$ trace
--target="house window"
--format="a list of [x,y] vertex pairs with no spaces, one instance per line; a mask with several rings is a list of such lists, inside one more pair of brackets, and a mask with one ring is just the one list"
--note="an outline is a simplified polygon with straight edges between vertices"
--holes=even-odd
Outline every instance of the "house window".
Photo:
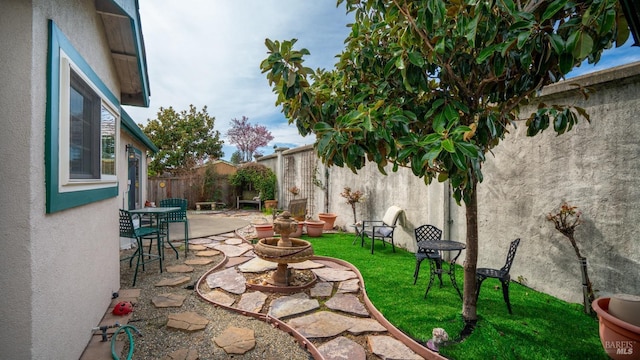
[[46,185],[47,190],[46,209],[50,213],[118,196],[117,165],[117,150],[121,108],[118,100],[55,24],[51,20],[49,24],[50,35],[48,65],[46,159]]

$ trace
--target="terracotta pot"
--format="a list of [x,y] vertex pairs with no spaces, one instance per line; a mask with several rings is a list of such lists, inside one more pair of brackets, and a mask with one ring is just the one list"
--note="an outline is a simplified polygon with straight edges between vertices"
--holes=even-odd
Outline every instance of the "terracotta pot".
[[337,214],[333,213],[320,213],[319,212],[318,217],[320,220],[325,222],[324,229],[325,230],[332,230],[334,227],[334,223],[337,216]]
[[301,236],[303,232],[304,222],[298,222],[297,226],[297,230],[289,235],[291,237],[299,237]]
[[614,316],[609,313],[609,306],[611,298],[607,297],[603,297],[595,300],[592,304],[593,309],[597,313],[599,321],[599,333],[602,345],[608,356],[615,360],[629,360],[640,359],[640,348],[634,348],[634,345],[640,344],[640,327],[633,325]]
[[277,208],[278,200],[265,200],[264,202],[266,210],[267,209],[275,209]]
[[323,221],[316,221],[310,220],[312,221],[306,221],[305,223],[306,227],[307,235],[311,237],[318,237],[322,235],[325,222]]
[[273,224],[255,224],[253,225],[256,231],[257,238],[260,239],[274,236]]

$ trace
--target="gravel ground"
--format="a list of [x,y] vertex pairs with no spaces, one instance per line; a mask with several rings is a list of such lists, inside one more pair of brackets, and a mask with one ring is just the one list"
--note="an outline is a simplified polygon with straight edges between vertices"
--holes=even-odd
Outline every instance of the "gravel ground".
[[[148,264],[145,272],[139,271],[135,289],[141,289],[141,295],[134,307],[134,312],[130,324],[136,326],[144,336],[135,338],[134,359],[172,359],[169,355],[173,352],[182,348],[195,349],[200,359],[255,359],[302,360],[312,359],[311,355],[299,346],[293,337],[280,330],[274,328],[265,322],[216,307],[201,299],[193,289],[195,282],[206,272],[222,260],[223,256],[215,256],[212,264],[201,266],[194,266],[194,272],[189,274],[191,282],[174,287],[157,287],[153,285],[164,278],[177,276],[179,274],[160,273],[156,262]],[[255,333],[256,347],[243,355],[229,355],[212,340],[230,326],[253,329]],[[181,330],[168,329],[166,326],[168,314],[192,311],[210,320],[205,329],[189,333]],[[156,308],[151,301],[153,297],[165,293],[174,293],[187,296],[182,308]],[[131,289],[134,267],[130,269],[127,261],[121,263],[121,289]],[[184,249],[178,248],[180,259],[177,261],[171,248],[166,250],[165,267],[184,263]],[[194,255],[190,253],[188,258],[193,259]]]

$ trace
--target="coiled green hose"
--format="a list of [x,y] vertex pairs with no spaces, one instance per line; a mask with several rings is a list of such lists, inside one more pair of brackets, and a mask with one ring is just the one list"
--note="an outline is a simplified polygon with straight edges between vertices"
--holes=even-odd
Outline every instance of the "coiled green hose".
[[111,350],[112,356],[114,360],[121,360],[116,353],[115,348],[116,338],[119,332],[124,330],[127,335],[129,342],[129,351],[126,358],[127,360],[131,360],[133,358],[134,348],[135,348],[132,330],[135,331],[138,336],[142,336],[141,332],[135,327],[131,325],[123,325],[118,328],[112,336],[111,343]]

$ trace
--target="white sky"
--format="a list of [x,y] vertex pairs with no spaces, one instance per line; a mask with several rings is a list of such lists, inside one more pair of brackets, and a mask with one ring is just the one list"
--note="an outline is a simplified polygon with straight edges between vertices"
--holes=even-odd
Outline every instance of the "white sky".
[[[262,150],[263,154],[272,154],[273,145],[291,147],[313,143],[313,136],[300,137],[294,125],[289,125],[280,111],[274,104],[276,99],[259,67],[260,63],[267,55],[264,39],[281,40],[298,39],[297,48],[306,47],[311,53],[304,63],[309,67],[331,69],[336,62],[335,56],[344,48],[343,42],[350,30],[345,25],[353,21],[353,14],[347,15],[343,5],[337,9],[335,0],[141,0],[139,4],[151,92],[149,108],[125,106],[125,110],[130,114],[136,123],[146,123],[148,119],[155,119],[160,107],[172,107],[177,111],[187,110],[191,103],[200,111],[206,104],[208,114],[216,118],[214,129],[220,131],[224,142],[225,159],[229,159],[236,147],[228,143],[225,136],[232,119],[247,116],[250,123],[265,125],[271,132],[275,139]],[[629,40],[622,48],[607,50],[597,67],[585,64],[569,75],[573,76],[640,60],[640,47],[631,48]]]

